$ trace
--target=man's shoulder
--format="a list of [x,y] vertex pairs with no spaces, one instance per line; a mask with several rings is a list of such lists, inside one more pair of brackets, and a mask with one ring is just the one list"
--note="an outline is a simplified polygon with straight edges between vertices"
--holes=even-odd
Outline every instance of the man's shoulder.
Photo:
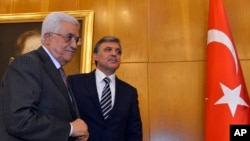
[[38,64],[39,59],[35,52],[33,51],[31,52],[20,55],[15,58],[11,64],[12,65],[16,66],[15,65],[21,66],[26,65],[27,65],[31,67],[37,64]]
[[28,52],[20,55],[15,58],[14,60],[31,61],[38,61],[40,59],[38,53],[39,55],[38,50],[34,50],[29,52]]
[[120,86],[124,87],[131,89],[129,88],[133,89],[137,89],[136,88],[127,82],[116,77],[116,83],[117,81],[118,85],[122,85]]
[[72,74],[68,76],[68,79],[73,79],[71,80],[77,79],[81,79],[88,78],[92,76],[93,76],[93,72],[88,72],[90,73],[84,73]]

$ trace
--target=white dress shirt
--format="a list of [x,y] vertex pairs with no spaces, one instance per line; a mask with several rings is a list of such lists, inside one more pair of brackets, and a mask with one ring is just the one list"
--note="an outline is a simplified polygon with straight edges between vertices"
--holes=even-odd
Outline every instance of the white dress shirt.
[[112,99],[112,106],[113,108],[115,97],[115,74],[114,74],[107,76],[102,72],[98,69],[97,68],[95,72],[96,78],[96,82],[97,90],[98,94],[99,102],[101,101],[102,93],[103,89],[105,85],[105,83],[103,79],[106,77],[110,78],[111,81],[110,82],[111,95]]

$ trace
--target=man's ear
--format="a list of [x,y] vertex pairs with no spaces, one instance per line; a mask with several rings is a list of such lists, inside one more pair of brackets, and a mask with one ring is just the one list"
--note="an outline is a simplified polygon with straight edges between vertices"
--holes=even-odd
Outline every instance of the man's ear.
[[93,60],[96,61],[97,59],[97,54],[95,52],[93,55]]
[[51,35],[50,33],[45,33],[44,36],[44,42],[47,44],[49,44]]

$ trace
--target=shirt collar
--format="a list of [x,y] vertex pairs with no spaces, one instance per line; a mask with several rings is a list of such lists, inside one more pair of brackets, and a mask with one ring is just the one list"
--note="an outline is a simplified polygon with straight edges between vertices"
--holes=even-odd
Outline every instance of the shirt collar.
[[42,46],[45,51],[49,56],[53,63],[56,67],[58,69],[62,66],[60,64],[49,51],[45,46]]
[[115,82],[115,73],[111,74],[112,75],[107,76],[101,71],[97,68],[96,69],[95,73],[96,75],[96,79],[98,83],[101,83],[105,77],[109,77],[111,81],[110,82],[110,83]]

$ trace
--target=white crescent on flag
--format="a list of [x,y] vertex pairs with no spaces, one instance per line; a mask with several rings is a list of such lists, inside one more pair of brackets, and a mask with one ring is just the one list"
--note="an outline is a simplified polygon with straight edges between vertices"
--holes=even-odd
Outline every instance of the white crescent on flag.
[[214,29],[210,29],[209,31],[208,29],[208,37],[207,44],[211,43],[212,42],[218,42],[223,44],[228,48],[232,55],[234,60],[236,69],[236,73],[238,73],[238,63],[236,54],[232,41],[231,43],[231,39],[223,32],[219,30]]

